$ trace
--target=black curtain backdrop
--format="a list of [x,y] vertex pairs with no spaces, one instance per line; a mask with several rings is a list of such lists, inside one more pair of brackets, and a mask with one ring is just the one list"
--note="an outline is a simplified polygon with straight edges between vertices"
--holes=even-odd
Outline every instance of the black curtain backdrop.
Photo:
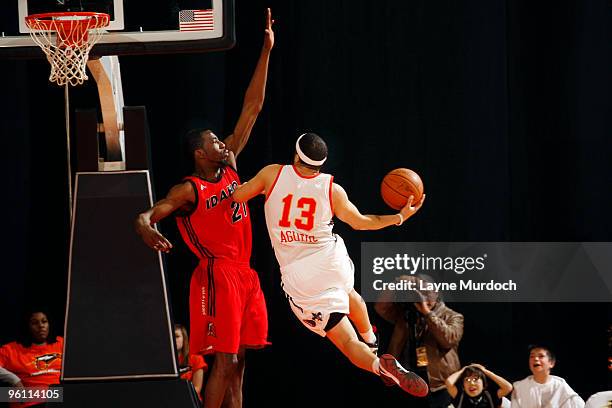
[[[331,152],[327,169],[364,213],[389,213],[378,193],[383,174],[399,166],[416,169],[424,181],[428,199],[422,210],[403,227],[374,232],[353,231],[337,222],[336,231],[343,236],[358,270],[361,241],[612,241],[612,172],[611,115],[612,11],[610,1],[424,1],[282,1],[236,0],[237,46],[228,52],[120,58],[126,105],[146,105],[152,139],[154,189],[160,198],[189,171],[181,154],[180,136],[196,126],[212,127],[219,136],[231,134],[262,43],[265,6],[272,6],[276,33],[265,106],[238,164],[243,180],[252,176],[265,164],[290,160],[296,135],[311,129],[327,139]],[[10,341],[17,330],[19,311],[31,302],[48,306],[58,330],[62,330],[66,285],[68,227],[63,90],[47,83],[48,63],[44,60],[1,61],[2,94],[0,127],[6,188],[3,200],[5,250],[2,265],[0,342]],[[415,401],[351,366],[330,344],[309,332],[293,317],[280,290],[278,269],[265,230],[262,199],[252,200],[254,244],[253,263],[260,275],[269,307],[271,348],[248,355],[244,406],[261,407],[271,403],[293,406],[364,406],[365,401],[396,406]],[[612,322],[611,304],[457,304],[449,305],[465,315],[466,327],[460,350],[462,363],[479,362],[513,382],[528,375],[526,346],[544,341],[558,353],[557,371],[586,399],[591,393],[610,388],[606,329]],[[181,243],[172,219],[160,225],[176,247],[166,259],[174,316],[178,322],[187,322],[187,288],[195,260]],[[92,108],[98,103],[93,80],[83,87],[71,90],[71,108]],[[371,312],[384,340],[392,329]]]

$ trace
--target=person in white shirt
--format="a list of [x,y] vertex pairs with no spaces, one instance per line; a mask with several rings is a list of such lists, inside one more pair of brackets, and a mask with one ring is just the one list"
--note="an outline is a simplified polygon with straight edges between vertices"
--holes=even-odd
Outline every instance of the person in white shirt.
[[585,408],[612,408],[612,390],[608,391],[604,391],[594,394],[586,401]]
[[529,367],[532,374],[524,379],[514,383],[511,404],[512,408],[584,408],[585,404],[584,400],[567,384],[563,378],[557,376],[551,375],[551,371],[555,364],[556,360],[554,354],[546,347],[536,345],[529,348]]
[[328,155],[327,145],[321,137],[313,133],[305,133],[296,140],[294,160],[291,165],[272,164],[265,167],[252,179],[238,187],[231,196],[236,203],[244,202],[260,194],[266,194],[264,208],[267,227],[281,272],[282,286],[292,310],[305,327],[321,336],[326,337],[356,366],[390,380],[412,395],[425,396],[428,392],[427,383],[416,374],[404,369],[393,356],[386,354],[378,358],[375,353],[377,340],[370,323],[366,306],[362,298],[354,289],[354,267],[341,237],[332,232],[334,216],[358,230],[374,230],[401,224],[417,212],[422,205],[424,197],[414,204],[411,196],[400,212],[392,215],[364,215],[350,202],[344,189],[333,181],[333,176],[319,172]]
[[23,387],[23,385],[19,377],[7,370],[2,367],[0,367],[0,384],[6,384],[15,387]]

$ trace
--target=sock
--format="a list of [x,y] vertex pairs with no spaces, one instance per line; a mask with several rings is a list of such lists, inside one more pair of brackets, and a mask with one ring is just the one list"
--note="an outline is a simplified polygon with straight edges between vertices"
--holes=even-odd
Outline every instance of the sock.
[[372,369],[373,371],[376,375],[380,375],[380,363],[379,358],[377,358],[373,361],[372,365]]
[[371,326],[370,328],[367,332],[363,333],[359,333],[362,339],[367,343],[372,343],[372,344],[376,342],[376,337],[372,328]]

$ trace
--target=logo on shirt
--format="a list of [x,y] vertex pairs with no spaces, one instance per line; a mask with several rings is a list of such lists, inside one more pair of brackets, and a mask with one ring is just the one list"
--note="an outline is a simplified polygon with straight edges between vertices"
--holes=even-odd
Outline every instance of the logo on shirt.
[[183,375],[184,374],[189,372],[192,371],[192,367],[189,365],[185,366],[183,366],[179,368],[179,374]]
[[36,356],[35,359],[35,365],[37,369],[42,370],[47,370],[50,364],[54,361],[59,358],[61,358],[61,354],[59,353],[50,353],[40,356]]
[[233,181],[224,188],[222,189],[219,195],[213,194],[205,200],[207,210],[214,208],[225,200],[231,197],[236,188],[238,184],[237,181]]

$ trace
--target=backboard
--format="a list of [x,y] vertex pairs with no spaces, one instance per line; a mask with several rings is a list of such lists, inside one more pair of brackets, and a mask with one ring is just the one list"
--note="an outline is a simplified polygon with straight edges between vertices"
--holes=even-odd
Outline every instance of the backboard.
[[134,55],[194,52],[227,49],[232,47],[235,41],[234,20],[234,0],[159,0],[155,1],[105,0],[7,0],[0,15],[0,58],[25,58],[42,57],[43,53],[32,41],[25,23],[25,16],[40,13],[72,11],[86,11],[108,13],[111,17],[110,24],[100,41],[92,50],[91,55]]

